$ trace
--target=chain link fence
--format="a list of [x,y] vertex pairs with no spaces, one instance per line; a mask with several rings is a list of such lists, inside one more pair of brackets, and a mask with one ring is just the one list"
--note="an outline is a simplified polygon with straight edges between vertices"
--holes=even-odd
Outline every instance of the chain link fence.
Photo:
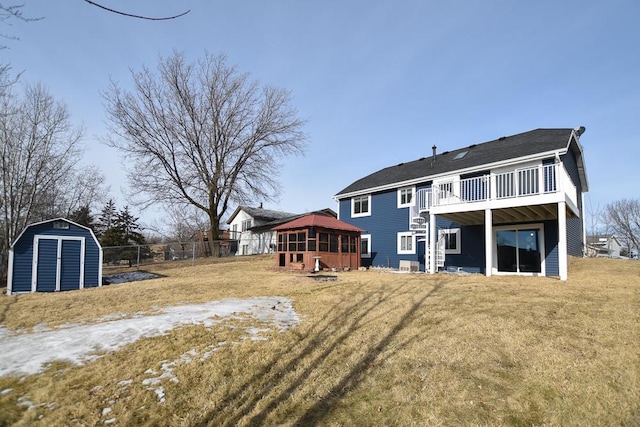
[[190,260],[195,263],[195,259],[214,256],[223,257],[235,255],[237,250],[237,242],[225,240],[223,241],[212,241],[172,242],[143,245],[114,246],[102,247],[103,253],[103,269],[105,273],[110,270],[115,270],[132,267],[139,268],[145,265]]

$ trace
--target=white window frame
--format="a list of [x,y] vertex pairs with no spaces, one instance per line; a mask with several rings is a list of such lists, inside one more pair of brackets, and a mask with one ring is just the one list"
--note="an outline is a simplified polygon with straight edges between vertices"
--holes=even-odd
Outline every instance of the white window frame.
[[362,234],[361,237],[361,246],[362,248],[362,243],[366,238],[367,244],[367,249],[368,249],[366,253],[361,253],[361,258],[371,258],[371,250],[372,246],[371,243],[371,235],[369,234]]
[[445,245],[445,254],[456,254],[458,255],[462,253],[461,246],[461,228],[450,228],[448,229],[443,229],[439,230],[439,238],[442,238],[446,234],[455,234],[456,238],[456,249],[447,249]]
[[[411,232],[397,232],[397,254],[416,254],[416,235]],[[411,249],[402,249],[402,245],[403,237],[406,242],[408,237],[411,244]]]
[[[412,200],[416,193],[416,189],[414,185],[413,187],[403,187],[398,189],[397,192],[397,207],[399,208],[403,208],[412,206]],[[411,196],[408,201],[402,202],[403,195],[406,195],[407,190],[411,192]]]
[[[492,262],[492,274],[497,275],[509,275],[532,276],[539,276],[543,277],[546,276],[546,256],[545,239],[544,235],[545,231],[544,224],[540,223],[534,223],[530,224],[524,224],[504,226],[496,226],[492,228],[493,237]],[[541,254],[541,272],[518,272],[520,273],[498,271],[498,264],[496,244],[497,242],[497,235],[498,231],[507,230],[511,230],[518,231],[524,229],[537,229],[540,234],[539,250]]]
[[[371,216],[371,195],[369,194],[370,195],[356,196],[352,197],[351,200],[351,217],[353,218],[360,217]],[[367,212],[365,212],[355,213],[355,210],[356,200],[361,200],[365,199],[366,197],[368,209]]]

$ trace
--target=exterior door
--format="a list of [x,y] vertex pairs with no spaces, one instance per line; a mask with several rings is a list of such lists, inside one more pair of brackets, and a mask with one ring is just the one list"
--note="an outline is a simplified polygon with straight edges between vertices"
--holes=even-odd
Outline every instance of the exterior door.
[[35,292],[53,292],[57,290],[57,257],[58,239],[39,239],[35,248],[37,256],[37,262],[35,270],[37,274],[34,278],[36,282]]
[[522,273],[539,274],[543,272],[543,251],[542,230],[538,228],[515,228],[511,229],[505,228],[496,231],[496,243],[497,271],[509,273]]
[[32,272],[32,290],[38,292],[49,292],[71,290],[83,288],[84,264],[84,238],[78,237],[56,236],[44,236],[40,235],[34,237],[34,252]]
[[58,243],[62,244],[61,253],[60,280],[60,291],[79,289],[80,288],[81,266],[81,242],[77,240],[62,240]]

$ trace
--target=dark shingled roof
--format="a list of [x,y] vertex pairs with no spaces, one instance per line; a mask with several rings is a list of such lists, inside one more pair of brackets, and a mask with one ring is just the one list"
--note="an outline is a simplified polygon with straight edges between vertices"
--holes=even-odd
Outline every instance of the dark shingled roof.
[[309,227],[320,227],[328,229],[347,231],[361,232],[365,230],[337,219],[331,216],[313,213],[314,214],[307,214],[293,220],[277,226],[272,229],[277,231]]
[[[491,141],[439,154],[438,153],[434,163],[432,156],[382,169],[356,181],[339,192],[336,196],[406,181],[428,177],[458,170],[476,167],[486,164],[533,155],[545,152],[564,149],[568,147],[573,129],[566,128],[564,129],[538,129],[511,136],[504,137]],[[468,151],[463,157],[455,159],[456,155]]]
[[227,221],[228,224],[230,224],[238,213],[242,210],[255,219],[259,220],[270,221],[287,218],[297,214],[285,212],[266,209],[261,208],[257,208],[246,206],[242,206],[238,206],[234,212]]

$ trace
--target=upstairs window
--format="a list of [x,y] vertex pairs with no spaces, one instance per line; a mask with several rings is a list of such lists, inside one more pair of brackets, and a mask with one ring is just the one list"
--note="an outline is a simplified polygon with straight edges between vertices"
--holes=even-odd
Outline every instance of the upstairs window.
[[397,207],[400,208],[407,207],[411,206],[412,199],[415,192],[415,187],[406,187],[404,188],[400,188],[397,192],[398,196],[398,200]]
[[248,230],[252,226],[252,222],[250,218],[249,220],[246,220],[242,221],[242,230],[243,232]]
[[370,204],[371,198],[370,194],[365,196],[360,196],[352,198],[352,209],[351,216],[354,217],[370,216],[371,215],[370,211],[371,203]]

